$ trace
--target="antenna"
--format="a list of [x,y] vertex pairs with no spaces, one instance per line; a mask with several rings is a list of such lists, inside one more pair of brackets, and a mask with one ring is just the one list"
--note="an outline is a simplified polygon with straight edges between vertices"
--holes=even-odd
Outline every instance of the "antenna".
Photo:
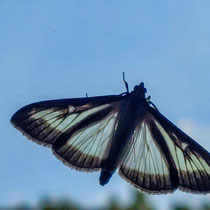
[[123,81],[125,84],[127,94],[128,92],[129,94],[129,89],[127,81],[125,79],[125,73],[123,71]]

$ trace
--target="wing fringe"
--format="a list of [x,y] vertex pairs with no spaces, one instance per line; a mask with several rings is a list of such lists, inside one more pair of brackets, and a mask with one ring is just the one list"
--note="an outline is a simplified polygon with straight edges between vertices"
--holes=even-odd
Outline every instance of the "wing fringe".
[[140,186],[136,184],[126,177],[121,171],[120,169],[118,172],[118,173],[121,178],[122,178],[131,185],[135,187],[136,188],[141,192],[142,192],[153,195],[164,194],[169,194],[173,193],[176,189],[170,190],[157,190],[159,191],[154,190],[150,190],[143,188]]
[[72,169],[74,169],[78,171],[87,172],[91,172],[98,171],[101,169],[99,168],[83,168],[75,166],[68,162],[56,153],[53,148],[51,144],[48,144],[37,139],[33,137],[28,134],[19,126],[13,121],[11,119],[11,124],[18,130],[19,130],[22,135],[26,137],[26,138],[34,143],[38,143],[36,144],[41,145],[43,146],[51,149],[53,155],[59,160],[66,166]]

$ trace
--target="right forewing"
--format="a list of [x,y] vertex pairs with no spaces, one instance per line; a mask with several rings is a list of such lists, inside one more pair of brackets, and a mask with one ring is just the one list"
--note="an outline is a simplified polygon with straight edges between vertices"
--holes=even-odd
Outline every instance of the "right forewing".
[[155,109],[151,108],[144,119],[136,128],[132,137],[132,143],[123,161],[119,171],[120,175],[136,187],[149,193],[168,193],[172,192],[178,188],[184,191],[195,193],[210,193],[210,156],[208,152],[174,125]]

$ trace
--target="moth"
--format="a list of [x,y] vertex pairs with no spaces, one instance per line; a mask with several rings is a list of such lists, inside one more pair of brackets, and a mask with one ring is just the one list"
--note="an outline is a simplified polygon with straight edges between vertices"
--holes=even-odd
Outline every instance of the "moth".
[[119,95],[115,95],[70,99],[52,100],[34,103],[26,106],[17,111],[11,118],[11,123],[27,137],[37,143],[51,148],[55,156],[68,166],[77,170],[90,172],[95,171],[101,171],[99,180],[101,185],[107,184],[115,171],[118,170],[120,176],[135,187],[145,192],[154,194],[169,193],[173,192],[178,188],[183,191],[194,193],[210,193],[210,154],[191,138],[177,127],[159,112],[155,105],[150,101],[150,97],[145,96],[147,90],[142,83],[134,87],[133,91],[129,92],[128,86],[123,73],[123,78],[126,88],[126,92]]

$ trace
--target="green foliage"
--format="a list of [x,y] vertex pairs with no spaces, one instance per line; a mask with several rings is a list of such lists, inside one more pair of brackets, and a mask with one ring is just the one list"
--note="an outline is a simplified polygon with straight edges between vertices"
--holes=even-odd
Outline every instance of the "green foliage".
[[68,200],[63,200],[55,201],[46,199],[42,201],[39,206],[39,209],[44,210],[76,210],[81,209],[78,205],[73,202],[67,201]]
[[132,203],[131,204],[126,210],[153,210],[153,209],[147,200],[145,194],[141,193],[137,191],[136,191],[132,194],[134,194],[133,197],[134,198]]
[[[65,199],[54,200],[46,198],[41,200],[37,205],[36,207],[33,207],[26,204],[19,205],[14,207],[4,208],[0,208],[0,210],[10,209],[11,210],[157,210],[159,209],[153,207],[149,201],[146,195],[137,191],[133,191],[135,192],[132,192],[132,198],[133,198],[130,203],[126,205],[118,199],[116,197],[112,197],[108,203],[105,206],[101,207],[94,207],[88,208],[81,204],[79,204],[73,201]],[[210,203],[204,203],[200,205],[198,209],[193,209],[186,205],[187,204],[176,203],[172,206],[171,210],[210,210]]]
[[202,206],[202,210],[210,210],[210,203],[204,203]]
[[173,208],[173,210],[192,210],[190,208],[185,205],[182,205],[178,204],[180,205],[175,205]]

